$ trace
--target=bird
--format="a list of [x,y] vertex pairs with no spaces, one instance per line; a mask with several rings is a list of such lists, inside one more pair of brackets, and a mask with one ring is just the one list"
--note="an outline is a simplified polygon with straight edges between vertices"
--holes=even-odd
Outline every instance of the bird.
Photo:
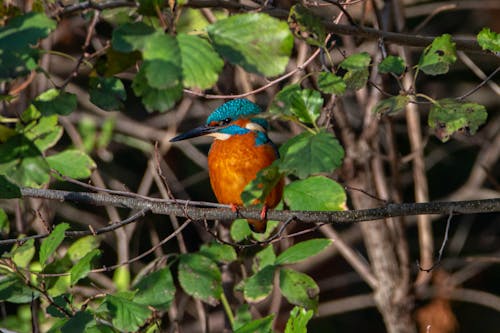
[[[265,119],[257,117],[262,111],[258,105],[246,99],[234,99],[223,104],[214,110],[208,117],[205,124],[187,131],[171,139],[170,142],[175,142],[201,136],[210,136],[214,138],[208,154],[208,168],[211,187],[219,203],[231,205],[234,212],[239,207],[243,206],[241,195],[246,185],[256,178],[258,172],[272,164],[275,160],[279,159],[279,153],[274,143],[269,139],[267,132],[269,125]],[[247,219],[252,231],[261,233],[265,232],[267,223],[267,209],[276,207],[282,197],[284,182],[282,177],[271,190],[263,202],[255,202],[251,204],[262,205],[261,220]]]

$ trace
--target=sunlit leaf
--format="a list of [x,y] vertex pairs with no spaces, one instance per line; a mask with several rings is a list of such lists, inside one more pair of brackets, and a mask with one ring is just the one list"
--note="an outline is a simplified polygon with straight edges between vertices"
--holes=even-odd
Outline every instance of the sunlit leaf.
[[344,150],[340,144],[331,133],[323,131],[317,133],[305,132],[287,141],[280,149],[281,160],[280,169],[282,172],[294,174],[300,178],[303,179],[312,174],[324,172],[331,172],[341,165],[344,155]]
[[39,260],[41,265],[44,266],[48,258],[52,255],[62,242],[65,236],[65,232],[70,226],[66,223],[57,224],[48,237],[42,241],[39,254]]
[[201,89],[206,89],[212,87],[217,81],[224,64],[224,62],[214,50],[211,44],[204,39],[194,35],[178,34],[177,37],[182,60],[182,65],[183,83],[185,87],[195,87]]
[[425,73],[429,75],[438,75],[447,73],[450,65],[456,61],[456,55],[455,44],[448,33],[434,39],[431,45],[427,46],[421,56],[417,67]]
[[209,244],[204,244],[200,249],[199,253],[211,259],[216,262],[225,263],[229,263],[234,261],[238,258],[235,250],[232,246],[225,244],[221,244],[216,242],[212,242]]
[[305,309],[301,307],[295,306],[290,313],[290,316],[285,328],[285,333],[307,333],[307,325],[311,318],[313,317],[314,311]]
[[64,150],[66,151],[47,157],[46,159],[50,167],[65,176],[76,179],[82,179],[90,177],[92,171],[96,166],[95,162],[85,153],[81,151],[77,150]]
[[476,103],[460,102],[450,99],[439,100],[431,108],[428,119],[429,126],[434,129],[436,136],[443,142],[448,141],[452,134],[458,131],[462,131],[466,134],[475,134],[479,127],[481,125],[485,123],[488,116],[487,112],[484,106]]
[[287,86],[280,91],[275,97],[269,111],[272,113],[295,117],[302,122],[309,124],[314,123],[320,114],[323,103],[323,99],[318,91],[310,89],[301,89],[298,84],[293,84]]
[[248,71],[262,74],[266,76],[275,76],[284,72],[288,63],[293,45],[293,37],[288,27],[287,23],[263,13],[247,13],[234,15],[216,22],[207,27],[208,34],[218,53],[224,57],[230,62],[241,66]]
[[11,258],[14,263],[19,267],[26,268],[29,264],[33,258],[36,250],[34,244],[34,239],[30,239],[20,245],[15,244],[11,252]]
[[310,240],[302,241],[290,247],[280,254],[276,259],[275,264],[279,265],[296,263],[307,259],[321,252],[331,245],[332,241],[328,239],[312,239]]
[[484,50],[488,50],[494,52],[500,52],[500,34],[490,30],[489,28],[484,28],[478,33],[477,38],[478,43],[482,48]]

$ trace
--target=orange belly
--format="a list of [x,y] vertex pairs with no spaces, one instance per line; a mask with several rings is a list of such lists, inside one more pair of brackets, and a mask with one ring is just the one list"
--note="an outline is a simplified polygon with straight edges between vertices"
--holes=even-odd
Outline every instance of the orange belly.
[[[247,184],[255,178],[258,171],[270,165],[276,158],[276,154],[273,147],[269,144],[255,145],[255,133],[250,133],[243,135],[235,135],[226,140],[215,140],[211,147],[208,157],[209,175],[212,188],[217,199],[220,203],[229,204],[243,205],[241,194]],[[273,189],[265,200],[265,205],[271,208],[275,207],[281,199],[283,187],[282,179]]]

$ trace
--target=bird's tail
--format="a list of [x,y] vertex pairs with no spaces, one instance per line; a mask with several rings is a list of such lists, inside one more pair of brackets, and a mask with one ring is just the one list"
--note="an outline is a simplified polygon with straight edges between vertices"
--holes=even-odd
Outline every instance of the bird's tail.
[[267,223],[267,219],[260,220],[254,219],[247,219],[247,221],[251,230],[254,232],[259,233],[263,233],[266,231]]

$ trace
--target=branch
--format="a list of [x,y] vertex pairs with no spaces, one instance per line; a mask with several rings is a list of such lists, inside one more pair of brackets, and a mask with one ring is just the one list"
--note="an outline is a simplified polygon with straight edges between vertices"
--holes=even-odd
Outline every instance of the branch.
[[[23,187],[21,191],[23,197],[31,197],[61,201],[68,201],[99,206],[111,206],[141,210],[147,209],[156,214],[167,215],[172,214],[176,216],[188,218],[194,220],[232,220],[240,218],[260,219],[261,209],[255,208],[242,208],[234,213],[229,205],[225,208],[216,208],[202,207],[196,202],[177,203],[176,200],[160,200],[152,198],[138,198],[87,192],[72,192],[59,190],[39,189]],[[359,210],[337,211],[285,211],[269,210],[267,216],[271,220],[285,221],[291,219],[307,223],[321,222],[326,223],[350,223],[374,220],[390,217],[437,214],[448,215],[451,211],[455,214],[466,214],[500,212],[500,198],[493,199],[462,201],[388,204],[383,207]]]
[[[323,23],[328,32],[344,35],[352,35],[368,39],[378,39],[382,38],[387,42],[411,46],[424,47],[432,43],[436,36],[426,36],[411,34],[388,32],[372,28],[348,25],[337,24],[327,20],[322,20]],[[245,5],[236,1],[218,0],[190,0],[183,6],[194,8],[224,8],[238,11],[247,10],[245,11],[258,10],[280,19],[286,19],[290,13],[286,10],[280,9],[269,9],[256,6],[254,7]],[[88,9],[102,10],[107,9],[123,7],[137,7],[138,3],[133,1],[119,0],[111,0],[97,3],[93,1],[85,1],[74,5],[63,7],[52,16],[71,14]],[[474,38],[463,38],[453,37],[457,50],[480,52],[486,54],[492,54],[482,50]]]

